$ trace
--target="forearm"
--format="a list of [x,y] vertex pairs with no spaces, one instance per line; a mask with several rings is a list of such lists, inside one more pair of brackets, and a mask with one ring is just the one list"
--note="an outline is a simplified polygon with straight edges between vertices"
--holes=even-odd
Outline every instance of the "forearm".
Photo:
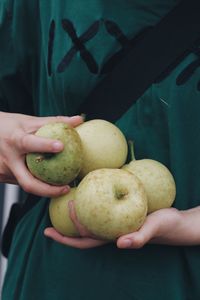
[[152,238],[151,242],[154,243],[164,244],[171,245],[186,245],[184,246],[200,245],[200,206],[194,208],[186,210],[180,211],[176,210],[176,212],[173,217],[169,217],[169,227],[166,220],[160,223],[160,229],[158,229],[158,234]]
[[180,243],[186,245],[200,245],[200,206],[187,210],[179,212],[182,214],[182,222],[181,222],[179,231],[180,233]]

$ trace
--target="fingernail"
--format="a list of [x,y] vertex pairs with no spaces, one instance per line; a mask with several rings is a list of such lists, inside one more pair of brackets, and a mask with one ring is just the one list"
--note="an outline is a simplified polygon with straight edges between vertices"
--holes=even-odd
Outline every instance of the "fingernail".
[[70,188],[70,186],[67,186],[63,188],[62,193],[64,194],[69,192]]
[[68,203],[68,207],[70,211],[73,209],[73,205],[72,201],[74,200],[70,200]]
[[82,120],[83,122],[83,117],[79,115],[74,116],[70,117],[71,120],[74,121],[72,120],[77,121],[78,119],[78,121]]
[[53,150],[56,151],[58,151],[62,149],[63,145],[61,142],[57,141],[58,142],[54,142],[52,146],[53,146]]
[[45,229],[43,233],[44,233],[45,236],[48,236],[48,229]]
[[75,119],[79,117],[80,118],[82,116],[78,115],[73,115],[75,116],[71,116],[70,119]]
[[123,248],[127,248],[131,246],[132,244],[131,240],[130,239],[126,239],[122,241],[121,240],[120,247]]
[[74,210],[73,204],[73,200],[71,200],[68,202],[68,206],[70,217],[70,219],[73,214]]

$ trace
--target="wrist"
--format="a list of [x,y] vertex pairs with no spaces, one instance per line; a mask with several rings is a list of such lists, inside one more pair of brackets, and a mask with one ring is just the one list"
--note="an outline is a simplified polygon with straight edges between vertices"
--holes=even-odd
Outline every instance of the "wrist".
[[162,210],[162,214],[159,223],[158,229],[152,241],[154,243],[164,244],[177,246],[181,246],[200,245],[200,208],[192,210],[178,210],[175,208],[171,208]]
[[180,221],[178,227],[178,231],[179,235],[180,243],[184,245],[200,245],[200,206],[194,208],[186,210],[181,210],[179,211],[180,217]]

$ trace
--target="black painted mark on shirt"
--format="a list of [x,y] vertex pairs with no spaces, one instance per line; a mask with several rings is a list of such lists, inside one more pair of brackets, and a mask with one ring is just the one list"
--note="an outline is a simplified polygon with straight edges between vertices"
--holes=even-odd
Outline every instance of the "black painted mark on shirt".
[[179,75],[176,80],[177,85],[182,85],[186,83],[188,81],[195,71],[200,65],[200,59],[198,59],[194,61],[187,66]]
[[190,53],[188,52],[189,53],[185,53],[179,57],[176,58],[174,62],[170,64],[168,68],[166,68],[163,72],[162,71],[160,75],[158,75],[154,82],[154,83],[158,83],[160,82],[170,75],[170,74],[181,62],[187,55],[188,54]]
[[47,61],[48,75],[51,76],[52,72],[52,59],[53,49],[55,33],[55,22],[56,21],[52,20],[50,25],[49,34],[48,51]]
[[75,54],[79,51],[80,53],[81,58],[83,59],[87,66],[90,71],[95,74],[98,73],[98,66],[95,60],[92,55],[86,48],[84,44],[91,39],[96,35],[99,29],[99,21],[94,22],[87,30],[85,33],[84,33],[79,37],[77,36],[76,31],[71,21],[67,19],[63,19],[62,21],[62,25],[63,29],[67,32],[71,39],[74,45],[66,54],[59,64],[57,70],[59,73],[63,72],[72,60]]
[[113,69],[132,47],[144,37],[147,32],[153,28],[151,26],[147,27],[138,33],[134,38],[130,39],[125,35],[116,23],[110,20],[106,20],[104,21],[107,32],[117,40],[121,46],[121,49],[112,55],[103,66],[101,70],[101,74],[106,74],[112,71]]
[[[194,49],[193,53],[197,55],[197,58],[188,65],[178,76],[176,80],[176,84],[180,86],[181,85],[185,84],[192,76],[196,70],[196,69],[200,67],[200,47],[198,46]],[[197,86],[197,90],[200,91],[200,81],[198,81]]]
[[122,47],[122,48],[109,58],[108,60],[103,66],[101,70],[101,74],[105,74],[111,71],[113,68],[117,63],[123,56],[125,48],[126,50],[130,44],[130,41],[115,22],[109,20],[105,20],[105,27],[108,33],[118,41]]
[[[106,19],[102,19],[95,21],[79,38],[73,23],[68,19],[62,19],[61,23],[62,27],[71,39],[73,46],[69,49],[60,62],[57,67],[57,72],[61,73],[65,71],[72,61],[75,55],[79,52],[81,57],[87,66],[90,72],[94,74],[106,74],[112,71],[113,69],[132,47],[143,38],[148,31],[152,29],[152,27],[147,27],[136,35],[133,39],[127,37],[120,28],[118,24],[111,20]],[[105,63],[100,69],[92,54],[86,47],[85,44],[96,36],[99,30],[100,24],[104,24],[106,31],[110,37],[115,39],[120,45],[120,50],[116,51],[109,58]],[[48,56],[48,71],[49,77],[52,73],[52,60],[53,50],[55,35],[55,24],[54,19],[51,23],[49,31]]]
[[[179,86],[186,84],[188,80],[192,77],[196,70],[196,69],[200,67],[200,46],[198,45],[199,41],[193,45],[184,53],[179,57],[163,72],[159,75],[155,81],[155,83],[158,83],[165,79],[166,77],[170,75],[170,74],[186,56],[192,53],[196,54],[197,56],[197,58],[185,67],[176,78],[176,84]],[[200,91],[200,79],[197,83],[197,90]]]
[[118,42],[123,46],[125,47],[129,45],[130,43],[129,39],[126,36],[119,27],[116,23],[110,20],[105,20],[105,26],[107,31],[111,36],[115,37]]

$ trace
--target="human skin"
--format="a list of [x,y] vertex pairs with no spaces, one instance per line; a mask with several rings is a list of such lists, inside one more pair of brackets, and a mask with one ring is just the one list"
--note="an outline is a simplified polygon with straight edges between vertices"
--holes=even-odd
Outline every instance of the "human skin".
[[52,197],[61,195],[69,191],[69,186],[55,186],[42,182],[31,175],[26,166],[25,159],[26,154],[30,152],[50,152],[56,153],[62,151],[64,145],[59,141],[49,139],[35,136],[34,133],[42,126],[50,122],[65,122],[74,127],[82,123],[82,119],[80,116],[68,117],[63,116],[51,117],[36,117],[19,114],[8,113],[0,112],[0,182],[16,184],[19,184],[26,192],[35,194],[41,196]]
[[[188,210],[182,211],[172,208],[161,209],[148,215],[144,224],[138,231],[119,237],[116,241],[116,247],[124,249],[137,249],[142,247],[148,243],[171,245],[187,246],[198,245],[200,244],[200,206]],[[72,220],[79,231],[81,237],[77,238],[74,238],[63,236],[57,232],[54,228],[45,228],[44,234],[55,241],[65,245],[81,249],[86,249],[100,246],[108,242],[100,240],[93,236],[78,222],[74,208],[73,201],[71,201],[70,206]]]
[[[38,128],[49,122],[65,122],[75,126],[79,125],[82,121],[81,116],[67,117],[62,116],[54,117],[35,117],[18,114],[13,114],[0,112],[0,182],[18,184],[27,192],[32,193],[40,196],[55,197],[69,192],[69,186],[53,186],[42,182],[33,177],[26,167],[25,160],[26,153],[31,152],[58,152],[62,150],[63,146],[61,142],[35,136],[34,133]],[[117,247],[122,248],[141,248],[147,243],[152,243],[172,245],[200,245],[200,206],[188,210],[180,211],[174,208],[168,208],[159,210],[149,214],[143,226],[137,231],[120,237],[116,242]],[[108,242],[100,240],[89,233],[77,220],[73,202],[73,200],[70,204],[71,217],[80,233],[81,237],[77,238],[64,237],[53,228],[46,228],[44,234],[48,237],[60,243],[77,248],[83,249],[101,246]]]

